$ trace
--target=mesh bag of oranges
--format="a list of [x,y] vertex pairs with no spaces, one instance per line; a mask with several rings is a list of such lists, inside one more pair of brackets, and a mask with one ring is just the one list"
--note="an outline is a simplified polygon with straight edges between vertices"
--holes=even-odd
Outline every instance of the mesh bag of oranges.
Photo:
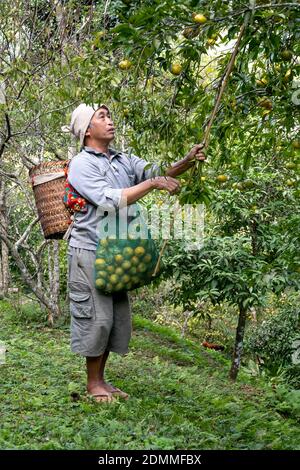
[[146,284],[150,283],[154,279],[153,275],[159,256],[158,251],[147,226],[141,215],[141,210],[136,204],[130,206],[132,215],[121,216],[119,211],[115,214],[109,214],[109,217],[102,221],[101,234],[102,235],[99,239],[96,253],[95,268],[95,284],[96,288],[105,293],[109,294],[122,291],[129,291]]

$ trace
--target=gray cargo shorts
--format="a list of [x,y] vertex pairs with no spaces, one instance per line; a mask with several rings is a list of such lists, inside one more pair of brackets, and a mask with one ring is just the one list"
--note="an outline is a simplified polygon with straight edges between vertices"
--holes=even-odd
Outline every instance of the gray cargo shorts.
[[128,295],[126,292],[115,293],[111,295],[107,295],[103,294],[94,287],[94,271],[95,251],[87,250],[80,248],[68,247],[69,278],[68,283],[69,289],[71,324],[71,351],[87,357],[94,357],[102,355],[106,350],[125,355],[128,351],[128,345],[130,340],[132,327],[131,322],[131,310]]

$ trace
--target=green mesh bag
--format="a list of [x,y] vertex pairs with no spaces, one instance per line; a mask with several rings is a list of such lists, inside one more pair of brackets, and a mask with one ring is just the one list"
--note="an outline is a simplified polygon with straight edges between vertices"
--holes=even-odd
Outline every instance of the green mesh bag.
[[[137,204],[130,206],[132,212],[134,211],[134,215],[130,216],[126,215],[126,221],[123,216],[122,223],[120,213],[115,214],[115,221],[113,220],[114,214],[106,223],[107,227],[110,221],[110,229],[101,231],[102,235],[107,232],[106,236],[101,236],[99,240],[96,253],[95,268],[95,287],[102,292],[109,294],[122,291],[129,291],[152,282],[154,278],[153,274],[158,260],[159,254],[148,228],[141,214],[141,210]],[[159,269],[157,275],[161,274]]]

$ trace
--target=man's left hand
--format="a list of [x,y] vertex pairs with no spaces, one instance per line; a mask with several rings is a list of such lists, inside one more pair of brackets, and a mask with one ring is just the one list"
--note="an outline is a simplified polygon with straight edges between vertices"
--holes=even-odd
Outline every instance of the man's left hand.
[[194,146],[186,156],[185,159],[188,161],[198,160],[203,161],[206,159],[206,156],[203,150],[202,149],[204,148],[204,144],[201,143]]

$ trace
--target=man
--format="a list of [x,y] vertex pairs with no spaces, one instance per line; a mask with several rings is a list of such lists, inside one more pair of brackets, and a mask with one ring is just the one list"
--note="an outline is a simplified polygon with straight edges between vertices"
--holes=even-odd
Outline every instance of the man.
[[127,293],[123,292],[105,295],[96,290],[94,286],[94,265],[97,242],[96,226],[98,222],[97,207],[118,207],[132,204],[154,190],[168,191],[171,196],[179,191],[179,182],[174,178],[194,165],[195,159],[204,160],[203,145],[195,145],[186,157],[167,169],[165,176],[158,176],[159,168],[154,165],[148,170],[149,163],[136,156],[129,156],[124,153],[115,151],[109,145],[114,140],[115,130],[109,109],[105,104],[98,108],[81,104],[73,111],[70,130],[80,141],[81,151],[71,160],[68,177],[69,182],[73,187],[87,202],[87,212],[77,212],[70,237],[68,254],[69,264],[69,287],[71,322],[71,350],[86,357],[87,371],[87,392],[98,401],[111,401],[117,396],[126,399],[128,394],[104,381],[104,369],[110,351],[126,355],[131,334],[131,321],[130,306]]

